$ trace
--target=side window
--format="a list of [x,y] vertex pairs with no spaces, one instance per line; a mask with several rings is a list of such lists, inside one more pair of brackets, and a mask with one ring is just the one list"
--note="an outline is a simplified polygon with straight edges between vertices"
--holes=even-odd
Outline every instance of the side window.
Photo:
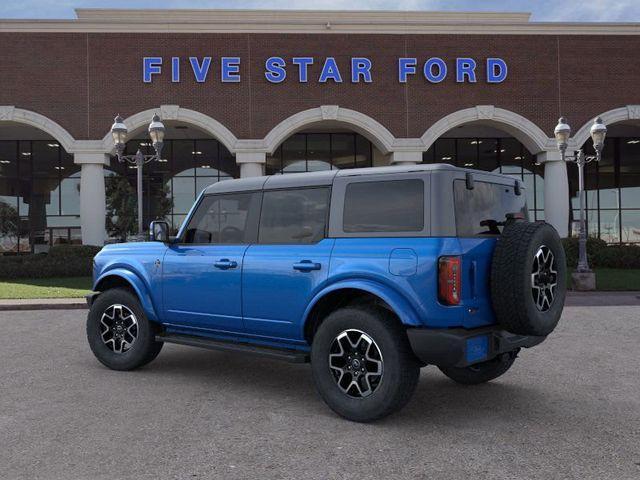
[[343,221],[343,230],[348,233],[367,232],[418,232],[424,230],[424,182],[419,179],[366,182],[355,182],[347,185],[345,195]]
[[256,228],[259,211],[260,193],[234,193],[230,194],[213,195],[204,197],[191,219],[185,232],[184,243],[195,244],[240,244],[256,242]]
[[304,188],[296,189],[269,191],[264,191],[259,231],[259,243],[268,244],[313,244],[324,238],[329,204],[329,188]]
[[467,189],[465,180],[454,180],[454,199],[457,233],[460,237],[482,235],[499,235],[502,230],[502,224],[506,219],[506,215],[510,213],[523,213],[528,220],[528,214],[525,195],[516,195],[512,186],[475,181],[473,190]]

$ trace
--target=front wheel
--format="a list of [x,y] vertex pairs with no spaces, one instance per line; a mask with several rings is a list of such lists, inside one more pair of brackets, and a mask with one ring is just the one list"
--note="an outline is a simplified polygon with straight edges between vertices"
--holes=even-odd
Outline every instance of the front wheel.
[[135,295],[127,289],[117,288],[108,290],[98,296],[93,303],[87,318],[87,337],[89,345],[96,358],[104,365],[114,370],[131,370],[142,366],[153,360],[159,353],[164,343],[155,341],[157,326],[147,319],[141,306]]
[[490,381],[499,377],[508,371],[513,364],[517,356],[517,352],[510,352],[502,354],[491,360],[466,367],[438,367],[444,374],[455,382],[466,385],[474,385],[484,383]]
[[419,364],[412,352],[404,328],[385,310],[369,307],[346,307],[333,312],[321,324],[313,340],[311,358],[314,381],[320,395],[330,408],[343,417],[356,422],[368,422],[382,418],[402,408],[411,398],[419,378]]

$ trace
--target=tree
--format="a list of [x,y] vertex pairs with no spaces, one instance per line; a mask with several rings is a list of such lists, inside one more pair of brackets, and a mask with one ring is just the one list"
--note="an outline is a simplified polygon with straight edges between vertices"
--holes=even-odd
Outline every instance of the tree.
[[128,235],[135,233],[137,218],[136,193],[126,177],[122,176],[110,176],[105,179],[106,207],[106,227],[109,235],[117,238],[122,242],[126,241]]
[[[109,234],[124,242],[128,235],[137,233],[137,193],[125,176],[111,176],[106,179],[105,187],[107,204],[106,209],[107,216],[106,227]],[[159,188],[154,189],[151,193],[151,209],[154,214],[154,218],[165,218],[170,214],[173,207],[173,201],[166,183]]]
[[4,201],[0,201],[0,237],[4,237],[15,238],[17,244],[20,228],[20,218],[17,209]]

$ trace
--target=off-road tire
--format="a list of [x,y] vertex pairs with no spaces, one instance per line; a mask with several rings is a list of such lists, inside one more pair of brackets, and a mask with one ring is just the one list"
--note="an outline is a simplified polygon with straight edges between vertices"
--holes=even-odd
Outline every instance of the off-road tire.
[[[155,341],[155,336],[158,331],[158,326],[148,320],[137,298],[130,290],[122,288],[108,289],[99,295],[92,304],[88,314],[86,327],[88,343],[94,355],[99,361],[110,369],[124,371],[132,370],[147,364],[157,357],[164,343]],[[120,353],[113,351],[103,340],[101,332],[101,321],[106,311],[114,305],[121,305],[133,313],[137,322],[137,336],[129,349]]]
[[[339,415],[347,419],[358,422],[370,422],[384,417],[401,409],[410,399],[418,383],[420,366],[412,351],[404,329],[395,317],[384,309],[371,306],[350,306],[334,311],[321,324],[313,339],[311,354],[312,372],[317,391],[330,408]],[[362,332],[372,339],[381,353],[382,367],[382,375],[376,388],[367,397],[353,398],[341,390],[330,367],[329,355],[338,336],[343,332],[354,330]]]
[[[552,226],[543,222],[517,221],[506,226],[498,239],[492,260],[490,281],[492,304],[499,324],[506,330],[516,334],[538,336],[545,336],[551,333],[557,325],[563,309],[566,293],[566,261],[564,249],[558,234]],[[547,310],[543,311],[537,307],[532,286],[532,271],[537,253],[543,246],[553,253],[555,264],[555,278],[556,286],[553,292],[553,300]]]
[[500,355],[491,360],[467,367],[439,367],[442,373],[452,380],[460,384],[467,385],[475,385],[487,382],[495,379],[501,376],[509,370],[513,364],[517,356],[516,352],[511,352]]

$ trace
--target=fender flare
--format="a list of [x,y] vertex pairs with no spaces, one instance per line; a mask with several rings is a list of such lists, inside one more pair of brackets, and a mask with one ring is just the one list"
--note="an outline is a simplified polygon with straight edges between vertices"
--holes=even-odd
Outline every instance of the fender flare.
[[398,317],[403,325],[422,326],[415,309],[406,298],[392,288],[378,282],[367,279],[353,279],[351,280],[343,280],[332,284],[326,287],[316,294],[306,308],[303,317],[301,328],[302,335],[304,335],[304,331],[311,312],[318,302],[328,294],[335,291],[343,289],[354,289],[364,291],[378,297],[387,303]]
[[150,296],[146,285],[139,275],[132,271],[124,268],[114,268],[103,273],[98,277],[94,283],[94,290],[104,280],[109,277],[117,277],[127,282],[132,287],[140,301],[142,307],[149,320],[158,321],[154,305]]

